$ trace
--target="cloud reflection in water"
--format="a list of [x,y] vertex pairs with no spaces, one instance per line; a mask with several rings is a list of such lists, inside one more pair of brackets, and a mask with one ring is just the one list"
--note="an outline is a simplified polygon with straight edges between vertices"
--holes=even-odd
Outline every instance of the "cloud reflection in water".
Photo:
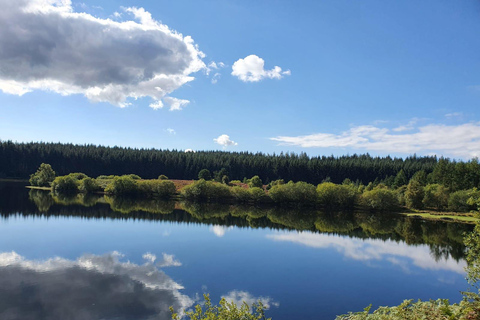
[[268,234],[266,237],[275,241],[285,241],[300,244],[314,248],[333,248],[347,257],[355,260],[366,261],[377,261],[384,260],[396,265],[406,272],[409,272],[408,265],[410,263],[420,268],[427,270],[446,270],[455,272],[460,274],[464,274],[466,264],[464,260],[458,262],[453,259],[447,259],[443,258],[436,261],[430,253],[430,248],[426,245],[409,245],[403,242],[397,242],[390,240],[349,238],[343,236],[323,234],[307,232],[277,232],[273,234]]
[[[76,260],[57,258],[41,261],[28,260],[14,252],[0,253],[0,319],[20,319],[24,320],[37,319],[72,319],[76,320],[101,319],[131,320],[136,319],[171,319],[169,308],[171,306],[178,310],[190,307],[194,301],[179,291],[182,287],[154,265],[150,254],[143,265],[120,261],[122,255],[116,252],[104,255],[84,255]],[[156,264],[166,266],[171,262],[178,265],[171,255],[164,255],[167,259]]]

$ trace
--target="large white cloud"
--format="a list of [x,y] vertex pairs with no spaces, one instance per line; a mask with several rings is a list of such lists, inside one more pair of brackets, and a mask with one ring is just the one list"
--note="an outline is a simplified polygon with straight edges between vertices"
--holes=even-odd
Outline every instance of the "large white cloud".
[[269,139],[279,142],[282,145],[299,146],[309,148],[315,147],[317,148],[346,147],[356,149],[362,149],[366,151],[375,151],[389,153],[400,153],[409,154],[413,153],[430,154],[468,158],[476,157],[480,156],[480,123],[467,123],[459,125],[453,125],[433,124],[417,127],[410,123],[409,126],[404,128],[400,127],[394,129],[393,132],[400,132],[408,130],[416,131],[409,133],[392,133],[391,130],[370,125],[353,127],[349,130],[339,134],[325,133],[319,133],[301,136],[278,136]]
[[282,71],[282,68],[276,66],[270,70],[264,70],[265,61],[261,58],[255,55],[250,55],[242,59],[240,59],[235,62],[232,67],[232,75],[237,77],[241,80],[245,82],[257,82],[261,80],[266,78],[275,79],[281,79],[285,75],[289,75],[291,74],[290,70]]
[[186,105],[186,101],[167,97],[171,92],[194,79],[191,74],[207,67],[201,59],[205,56],[198,48],[191,37],[185,36],[154,20],[150,14],[142,8],[124,8],[125,12],[134,17],[136,21],[115,21],[108,19],[100,19],[88,14],[75,12],[70,0],[0,0],[2,8],[0,12],[0,90],[6,93],[21,95],[36,89],[56,92],[63,95],[82,94],[93,102],[106,102],[122,107],[128,105],[128,98],[152,97],[152,107],[163,106],[161,99],[174,111]]

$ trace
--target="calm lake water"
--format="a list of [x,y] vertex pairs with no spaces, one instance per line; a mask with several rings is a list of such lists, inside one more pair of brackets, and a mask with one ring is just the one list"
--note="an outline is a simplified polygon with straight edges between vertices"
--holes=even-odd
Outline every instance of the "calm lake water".
[[187,308],[200,301],[203,293],[209,293],[215,304],[222,297],[238,302],[245,299],[249,303],[260,300],[269,307],[266,315],[274,320],[293,319],[333,319],[339,314],[361,310],[370,304],[374,307],[399,304],[405,299],[427,299],[447,298],[454,302],[461,300],[460,290],[466,290],[463,233],[474,228],[467,225],[443,222],[429,222],[387,214],[320,212],[298,209],[294,210],[266,209],[213,205],[183,204],[171,202],[137,201],[99,197],[52,198],[47,192],[29,191],[20,183],[0,183],[0,319],[129,319],[171,319],[168,307]]

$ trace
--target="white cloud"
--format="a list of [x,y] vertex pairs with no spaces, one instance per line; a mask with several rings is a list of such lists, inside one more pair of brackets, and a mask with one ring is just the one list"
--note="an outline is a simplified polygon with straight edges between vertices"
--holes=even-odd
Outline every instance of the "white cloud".
[[377,239],[360,239],[334,235],[322,234],[307,232],[278,232],[274,234],[267,235],[267,238],[277,241],[284,241],[301,244],[313,248],[334,248],[345,256],[355,260],[365,261],[386,260],[393,264],[398,265],[405,271],[408,271],[407,265],[412,264],[420,268],[427,270],[447,270],[461,274],[465,273],[466,262],[462,259],[459,263],[452,258],[442,258],[437,261],[430,253],[430,249],[428,245],[422,245],[410,246],[403,242],[398,242],[390,240],[385,241]]
[[216,84],[218,81],[218,80],[221,76],[221,74],[219,73],[215,73],[212,78],[211,81],[212,84]]
[[238,145],[236,142],[232,141],[228,135],[224,134],[223,134],[216,138],[213,139],[215,143],[216,143],[223,146],[224,147],[230,146],[234,146]]
[[445,117],[448,118],[459,118],[463,117],[463,113],[461,112],[455,112],[451,113],[445,114]]
[[326,148],[337,147],[359,149],[367,151],[375,151],[389,153],[400,153],[409,154],[413,153],[430,154],[468,158],[476,157],[480,156],[480,123],[466,123],[460,125],[452,126],[440,124],[432,124],[414,128],[411,129],[417,132],[409,133],[395,134],[391,133],[389,129],[367,125],[354,127],[340,134],[324,133],[319,133],[301,136],[278,136],[270,139],[278,142],[282,145],[297,146],[308,148]]
[[166,131],[167,132],[171,135],[175,135],[176,133],[176,131],[175,130],[171,128],[167,128]]
[[[202,60],[204,56],[191,37],[185,36],[154,20],[150,13],[141,8],[123,8],[125,12],[132,15],[137,21],[117,21],[97,18],[89,14],[75,12],[70,0],[19,0],[17,1],[2,1],[2,9],[0,13],[0,90],[8,94],[22,95],[34,90],[41,90],[55,92],[63,95],[82,94],[93,102],[105,102],[122,107],[129,106],[128,100],[149,97],[155,102],[150,105],[154,108],[161,108],[163,99],[170,106],[170,110],[179,110],[187,104],[184,100],[167,97],[175,90],[194,79],[191,74],[207,67]],[[115,18],[120,18],[120,13],[114,13]]]
[[[177,266],[181,266],[182,264],[180,261],[176,260],[175,261],[174,255],[163,253],[163,260],[157,263],[156,265],[159,267],[166,267]],[[152,262],[153,264],[153,261]]]
[[417,118],[413,118],[413,119],[409,121],[407,125],[403,125],[392,129],[393,131],[398,132],[409,131],[414,129],[414,125],[418,122],[419,119]]
[[276,66],[270,70],[265,70],[264,67],[265,61],[261,58],[255,55],[250,55],[245,58],[237,60],[232,67],[232,75],[237,77],[241,80],[245,82],[257,82],[261,80],[266,78],[275,79],[281,79],[285,75],[291,75],[291,70],[282,71],[282,68]]
[[214,233],[217,237],[223,237],[227,231],[228,231],[234,228],[233,227],[229,227],[218,225],[214,225],[209,228],[210,231]]
[[273,306],[278,308],[280,304],[272,299],[271,297],[262,297],[264,296],[256,297],[250,293],[246,291],[233,290],[222,296],[222,298],[225,298],[228,302],[232,302],[240,308],[245,301],[250,307],[253,303],[257,303],[259,300],[268,310]]
[[186,148],[184,152],[186,153],[193,152],[191,153],[196,153],[196,151],[192,149],[188,148],[187,150]]

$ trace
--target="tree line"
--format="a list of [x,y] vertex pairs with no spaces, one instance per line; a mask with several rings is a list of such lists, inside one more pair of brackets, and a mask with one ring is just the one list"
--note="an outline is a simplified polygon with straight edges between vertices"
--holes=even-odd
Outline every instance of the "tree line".
[[[423,157],[411,156],[406,158],[374,157],[369,155],[321,156],[310,157],[303,153],[299,154],[289,153],[271,154],[244,152],[206,151],[188,152],[173,150],[142,149],[38,142],[26,143],[17,143],[10,141],[0,141],[0,178],[27,178],[43,163],[49,163],[60,176],[75,172],[83,172],[89,176],[135,174],[149,180],[163,174],[173,179],[196,179],[201,169],[207,169],[214,174],[220,172],[231,179],[241,179],[257,175],[266,183],[280,179],[306,182],[316,184],[325,181],[340,183],[346,178],[363,183],[393,179],[401,169],[409,180],[417,171],[424,170],[427,174],[432,173],[439,160],[435,157]],[[452,181],[456,177],[447,177],[448,184]],[[446,160],[450,164],[457,164],[457,162]],[[478,185],[478,179],[474,182]]]

